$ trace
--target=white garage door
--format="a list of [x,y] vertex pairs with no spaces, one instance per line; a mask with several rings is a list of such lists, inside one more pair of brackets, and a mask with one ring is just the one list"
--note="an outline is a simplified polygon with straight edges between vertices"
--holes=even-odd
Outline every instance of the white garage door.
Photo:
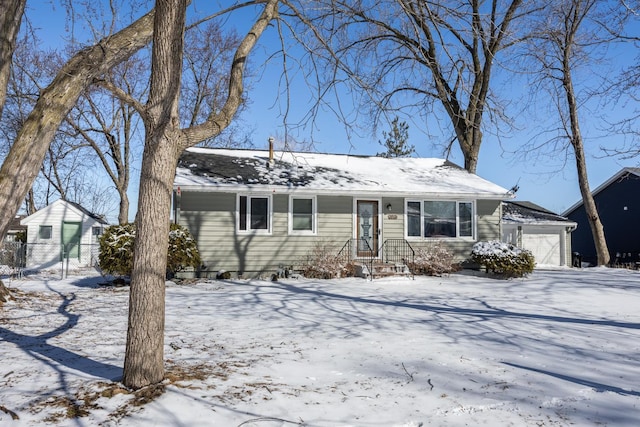
[[522,244],[523,248],[530,250],[533,254],[538,265],[560,265],[561,261],[560,240],[560,236],[557,234],[523,234],[522,239]]

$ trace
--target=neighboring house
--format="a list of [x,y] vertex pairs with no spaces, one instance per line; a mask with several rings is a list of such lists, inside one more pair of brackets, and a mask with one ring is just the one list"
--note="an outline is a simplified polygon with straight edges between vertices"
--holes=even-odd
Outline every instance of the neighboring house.
[[572,265],[571,233],[575,230],[577,224],[565,217],[556,214],[530,202],[524,201],[506,201],[503,205],[502,223],[503,231],[503,241],[531,251],[534,256],[537,265],[548,265],[561,266]]
[[395,262],[393,254],[403,258],[408,246],[414,250],[441,242],[451,249],[460,261],[468,259],[474,242],[485,240],[501,240],[501,203],[513,196],[505,189],[442,159],[412,158],[390,158],[327,154],[193,148],[184,152],[179,161],[174,186],[174,220],[188,228],[197,241],[205,269],[201,274],[209,275],[221,270],[247,276],[254,276],[276,271],[280,266],[298,266],[314,248],[327,247],[351,259],[366,258]]
[[9,229],[8,230],[5,238],[5,242],[16,242],[18,234],[22,232],[26,232],[27,228],[21,224],[21,220],[27,216],[25,215],[16,215],[12,220],[9,225]]
[[[640,258],[640,168],[624,168],[594,190],[592,194],[602,223],[612,263],[635,264]],[[580,253],[583,261],[595,265],[598,261],[590,225],[587,218],[582,199],[562,214],[578,224],[577,230],[572,233],[572,244],[573,250]]]
[[31,269],[44,269],[54,267],[64,261],[74,267],[81,267],[93,265],[97,251],[98,238],[102,233],[103,228],[108,224],[103,217],[93,214],[78,204],[62,200],[58,200],[22,220],[21,224],[27,227],[27,245],[26,268]]

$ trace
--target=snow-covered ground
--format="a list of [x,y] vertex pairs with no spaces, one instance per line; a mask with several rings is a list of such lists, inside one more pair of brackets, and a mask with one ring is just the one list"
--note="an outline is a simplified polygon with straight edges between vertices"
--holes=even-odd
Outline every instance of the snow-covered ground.
[[601,268],[580,270],[537,270],[527,279],[497,280],[478,275],[458,274],[440,278],[427,277],[362,280],[213,281],[191,285],[167,284],[165,355],[168,378],[162,387],[133,395],[112,382],[121,375],[126,336],[128,288],[100,287],[101,277],[73,277],[63,280],[27,279],[4,282],[18,291],[18,298],[0,309],[0,426],[62,425],[67,426],[362,426],[639,426],[640,418],[640,272]]

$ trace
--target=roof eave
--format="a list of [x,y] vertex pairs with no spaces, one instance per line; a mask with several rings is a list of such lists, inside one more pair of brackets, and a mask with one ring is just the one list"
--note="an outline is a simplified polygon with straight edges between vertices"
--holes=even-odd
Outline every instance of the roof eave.
[[289,187],[268,185],[234,184],[191,184],[189,185],[174,185],[174,190],[180,189],[181,191],[200,192],[245,192],[268,193],[294,194],[333,195],[354,196],[352,195],[398,197],[411,197],[458,198],[492,200],[507,200],[513,198],[514,194],[506,193],[476,192],[410,192],[350,189],[328,188]]
[[543,220],[535,221],[537,220],[525,221],[519,221],[504,219],[501,221],[506,225],[528,225],[551,226],[576,227],[577,227],[577,223],[572,221],[549,221]]

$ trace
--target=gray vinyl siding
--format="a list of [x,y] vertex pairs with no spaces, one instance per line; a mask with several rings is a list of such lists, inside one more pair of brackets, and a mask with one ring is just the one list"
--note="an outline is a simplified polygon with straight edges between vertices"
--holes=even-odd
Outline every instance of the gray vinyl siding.
[[179,223],[188,228],[197,240],[203,263],[206,268],[202,275],[212,275],[221,270],[229,271],[235,274],[241,273],[249,277],[272,273],[280,266],[300,265],[306,255],[318,245],[328,246],[337,252],[352,237],[352,197],[344,196],[317,196],[318,213],[317,230],[316,235],[288,235],[288,212],[289,194],[275,194],[272,198],[273,207],[272,232],[268,235],[238,233],[236,227],[236,193],[182,192],[180,204]]
[[[354,196],[317,196],[317,235],[288,235],[288,214],[289,194],[272,194],[273,207],[272,232],[268,235],[238,233],[236,225],[236,193],[183,192],[180,203],[179,223],[187,227],[196,239],[205,268],[200,275],[213,276],[220,270],[231,271],[233,276],[241,272],[245,277],[266,276],[276,271],[279,266],[296,266],[301,264],[308,253],[319,245],[330,248],[337,253],[347,241],[353,237],[353,216]],[[382,223],[380,244],[389,239],[404,239],[404,197],[380,198],[381,219]],[[500,201],[489,201],[481,200],[476,202],[477,232],[478,240],[500,240]],[[448,239],[442,241],[455,253],[460,262],[468,257],[475,240]],[[410,241],[415,249],[433,244],[434,240]]]
[[[382,211],[382,241],[389,239],[403,239],[405,231],[404,228],[404,198],[383,198],[381,207]],[[388,205],[392,205],[390,209],[387,208]]]
[[501,222],[502,212],[501,201],[497,200],[478,200],[476,203],[477,227],[477,240],[480,241],[501,240]]

